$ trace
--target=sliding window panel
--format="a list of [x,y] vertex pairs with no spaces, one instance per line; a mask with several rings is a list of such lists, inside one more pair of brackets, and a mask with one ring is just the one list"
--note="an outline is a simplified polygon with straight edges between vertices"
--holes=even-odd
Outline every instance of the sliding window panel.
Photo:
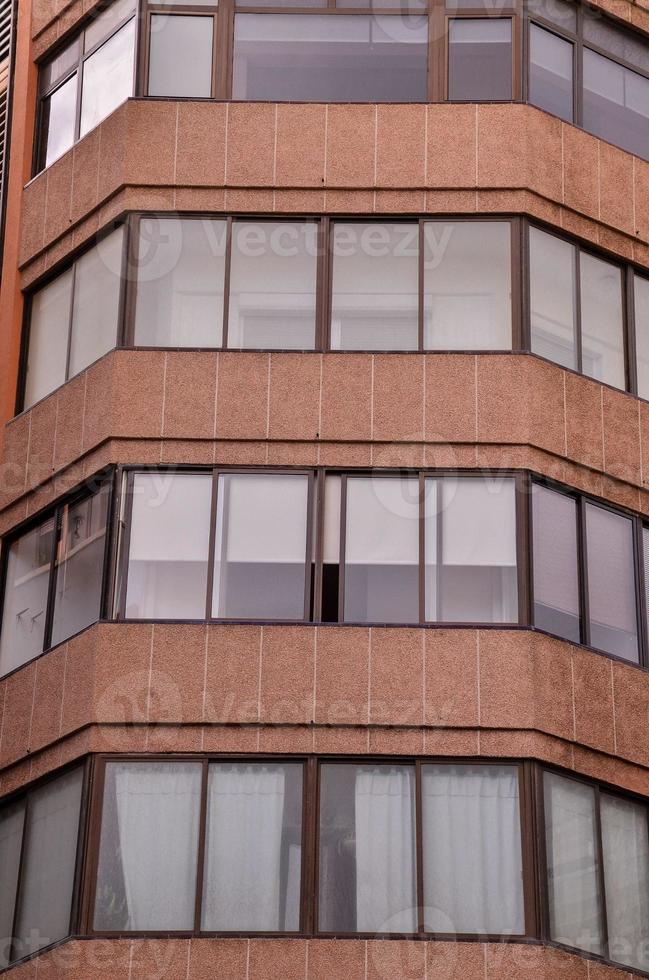
[[608,932],[608,957],[614,961],[645,971],[649,971],[649,835],[647,806],[608,794],[601,794],[601,824]]
[[121,226],[83,255],[76,263],[75,270],[71,335],[68,377],[72,377],[116,346],[119,323],[124,227]]
[[83,34],[84,46],[84,52],[88,52],[114,31],[117,26],[136,10],[136,0],[113,0],[110,4],[97,15],[96,11],[93,18],[88,24]]
[[14,958],[27,955],[66,937],[70,932],[73,895],[76,869],[80,816],[84,777],[83,768],[78,768],[47,783],[30,794],[25,821],[24,851],[14,945]]
[[513,79],[512,20],[508,18],[458,18],[450,19],[448,25],[448,99],[454,101],[508,101],[512,99]]
[[225,220],[204,218],[194,219],[145,217],[140,219],[139,230],[134,344],[138,346],[204,348],[221,347],[223,334],[223,315],[227,224]]
[[322,553],[321,616],[322,622],[339,622],[341,518],[342,476],[328,474],[324,480],[324,519]]
[[332,249],[333,253],[333,280],[331,310],[331,348],[339,350],[416,350],[418,345],[419,269],[418,225],[414,223],[387,224],[383,223],[339,223],[334,224]]
[[306,565],[309,519],[309,476],[300,474],[278,473],[221,474],[218,479],[212,615],[216,618],[270,620],[305,620]]
[[198,763],[178,762],[110,762],[106,766],[94,913],[94,929],[99,932],[158,931],[194,930],[202,766]]
[[511,350],[512,341],[511,224],[507,222],[475,221],[431,221],[424,224],[424,345],[427,350]]
[[582,362],[581,370],[584,374],[624,390],[626,378],[625,364],[622,274],[621,268],[588,253],[580,252],[580,259]]
[[649,160],[649,79],[587,48],[583,51],[583,127],[591,133],[644,158]]
[[316,282],[318,239],[318,225],[314,222],[264,222],[233,221],[229,293],[228,348],[308,350],[315,347],[316,313]]
[[347,477],[346,484],[345,565],[344,570],[344,618],[346,622],[409,623],[419,622],[419,481],[415,478]]
[[154,474],[137,473],[133,478],[127,589],[125,614],[128,619],[204,619],[206,607],[211,506],[213,481],[211,475],[158,473]]
[[14,917],[18,886],[25,811],[25,803],[24,799],[12,804],[3,806],[0,812],[0,968],[7,967],[10,962]]
[[605,953],[605,943],[603,931],[603,898],[600,887],[600,872],[595,791],[593,787],[546,771],[544,778],[545,834],[547,862],[547,881],[551,938],[556,941],[600,955]]
[[42,102],[41,111],[42,154],[41,159],[43,167],[48,167],[72,147],[75,141],[76,133],[76,113],[78,82],[78,73],[75,73]]
[[150,38],[148,92],[149,96],[208,98],[212,95],[212,79],[214,18],[207,16],[185,15],[163,13],[152,15],[150,21]]
[[233,98],[237,100],[343,102],[398,102],[427,101],[428,18],[422,15],[393,17],[383,15],[265,14],[235,14],[234,36]]
[[318,930],[327,933],[413,933],[417,927],[415,821],[414,791],[415,771],[412,766],[324,764],[320,771]]
[[529,65],[528,96],[531,103],[569,122],[573,121],[573,108],[574,90],[573,73],[574,47],[573,43],[535,24],[529,24]]
[[296,932],[300,927],[302,844],[302,795],[303,767],[300,763],[213,763],[209,769],[205,862],[202,913],[202,930],[207,931]]
[[518,621],[518,606],[515,481],[511,479],[493,480],[448,478],[426,481],[425,512],[426,608],[426,620],[445,622],[513,623]]
[[50,283],[33,294],[31,300],[24,399],[24,408],[28,408],[66,382],[73,281],[74,270],[70,269],[58,276]]
[[588,503],[584,506],[587,548],[587,568],[590,645],[635,663],[639,660],[638,632],[636,604],[636,581],[634,555],[634,533],[632,520],[602,507]]
[[9,544],[8,551],[0,646],[0,675],[4,675],[33,659],[43,652],[45,637],[46,615],[54,532],[56,520],[52,517]]
[[533,569],[534,625],[573,642],[580,642],[581,634],[577,523],[577,504],[576,499],[534,483],[532,491],[533,525]]
[[422,837],[424,896],[424,930],[435,933],[496,935],[501,936],[525,934],[521,829],[518,771],[515,767],[431,765],[422,767]]
[[62,529],[56,562],[56,581],[51,642],[52,646],[79,632],[98,620],[101,614],[103,574],[110,495],[110,487],[106,484],[98,493],[66,508],[63,513]]
[[649,279],[634,274],[634,311],[637,378],[637,393],[641,398],[649,399]]
[[132,19],[84,62],[83,69],[80,136],[82,137],[97,125],[133,94],[135,43],[135,19]]
[[531,347],[533,352],[565,367],[577,370],[578,362],[576,327],[576,249],[572,244],[531,226],[529,233],[530,291]]

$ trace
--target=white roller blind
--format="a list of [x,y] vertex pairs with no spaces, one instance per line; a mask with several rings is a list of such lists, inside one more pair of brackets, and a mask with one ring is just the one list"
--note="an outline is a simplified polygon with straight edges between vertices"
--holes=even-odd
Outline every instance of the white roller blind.
[[271,563],[304,563],[306,553],[308,493],[308,477],[304,475],[278,474],[220,475],[218,491],[217,524],[217,561],[219,554],[229,562]]
[[341,508],[341,476],[328,476],[325,482],[324,525],[323,562],[337,564],[340,559],[340,530]]
[[136,474],[134,481],[134,495],[130,545],[130,561],[162,562],[167,561],[207,562],[208,557],[212,475],[184,474],[180,475]]
[[419,545],[419,492],[418,479],[378,478],[351,478],[347,482],[346,546],[345,560],[347,564],[380,565],[410,565],[418,563]]
[[512,479],[493,484],[477,479],[443,480],[442,502],[443,508],[443,526],[442,557],[444,565],[471,566],[516,566],[516,554],[515,484]]

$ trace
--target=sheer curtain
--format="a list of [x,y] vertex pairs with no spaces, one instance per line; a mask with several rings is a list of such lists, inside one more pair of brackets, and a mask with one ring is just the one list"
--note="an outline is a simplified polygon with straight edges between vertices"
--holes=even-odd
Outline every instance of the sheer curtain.
[[422,827],[425,918],[425,929],[435,932],[504,935],[524,934],[523,881],[520,830],[518,775],[515,767],[425,766],[422,772]]
[[[287,774],[282,766],[254,765],[211,765],[209,774],[208,809],[202,928],[206,930],[224,930],[277,931],[285,928],[282,897],[282,848]],[[288,883],[290,893],[299,898],[300,861],[289,863],[289,877],[297,878],[297,890],[294,881]],[[298,928],[297,911],[286,928]]]
[[649,970],[649,833],[646,807],[625,799],[601,794],[601,819],[609,946],[609,956],[613,959],[643,970]]
[[[113,769],[123,881],[128,913],[126,929],[130,931],[149,930],[180,930],[193,928],[194,917],[201,776],[201,766],[197,764],[159,763],[110,764],[107,769]],[[100,853],[100,874],[102,862]]]
[[417,923],[416,904],[413,785],[415,772],[410,768],[382,766],[371,769],[361,769],[356,773],[355,796],[356,857],[357,889],[356,897],[357,915],[356,929],[360,932],[415,932]]

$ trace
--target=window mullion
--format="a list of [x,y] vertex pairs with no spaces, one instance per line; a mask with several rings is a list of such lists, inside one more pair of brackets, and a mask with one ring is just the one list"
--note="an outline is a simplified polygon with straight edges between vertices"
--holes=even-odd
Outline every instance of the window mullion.
[[205,863],[207,815],[209,761],[206,757],[202,762],[201,785],[201,795],[199,819],[199,833],[197,853],[197,862],[194,931],[197,934],[201,932],[204,871]]

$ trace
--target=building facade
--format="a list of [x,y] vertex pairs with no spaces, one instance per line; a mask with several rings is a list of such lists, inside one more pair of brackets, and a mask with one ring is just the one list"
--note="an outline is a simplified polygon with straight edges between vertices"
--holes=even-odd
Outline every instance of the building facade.
[[647,0],[391,1],[209,0],[21,0],[7,20],[12,50],[0,314],[0,612],[0,969],[16,980],[460,980],[617,980],[649,973],[649,8]]

